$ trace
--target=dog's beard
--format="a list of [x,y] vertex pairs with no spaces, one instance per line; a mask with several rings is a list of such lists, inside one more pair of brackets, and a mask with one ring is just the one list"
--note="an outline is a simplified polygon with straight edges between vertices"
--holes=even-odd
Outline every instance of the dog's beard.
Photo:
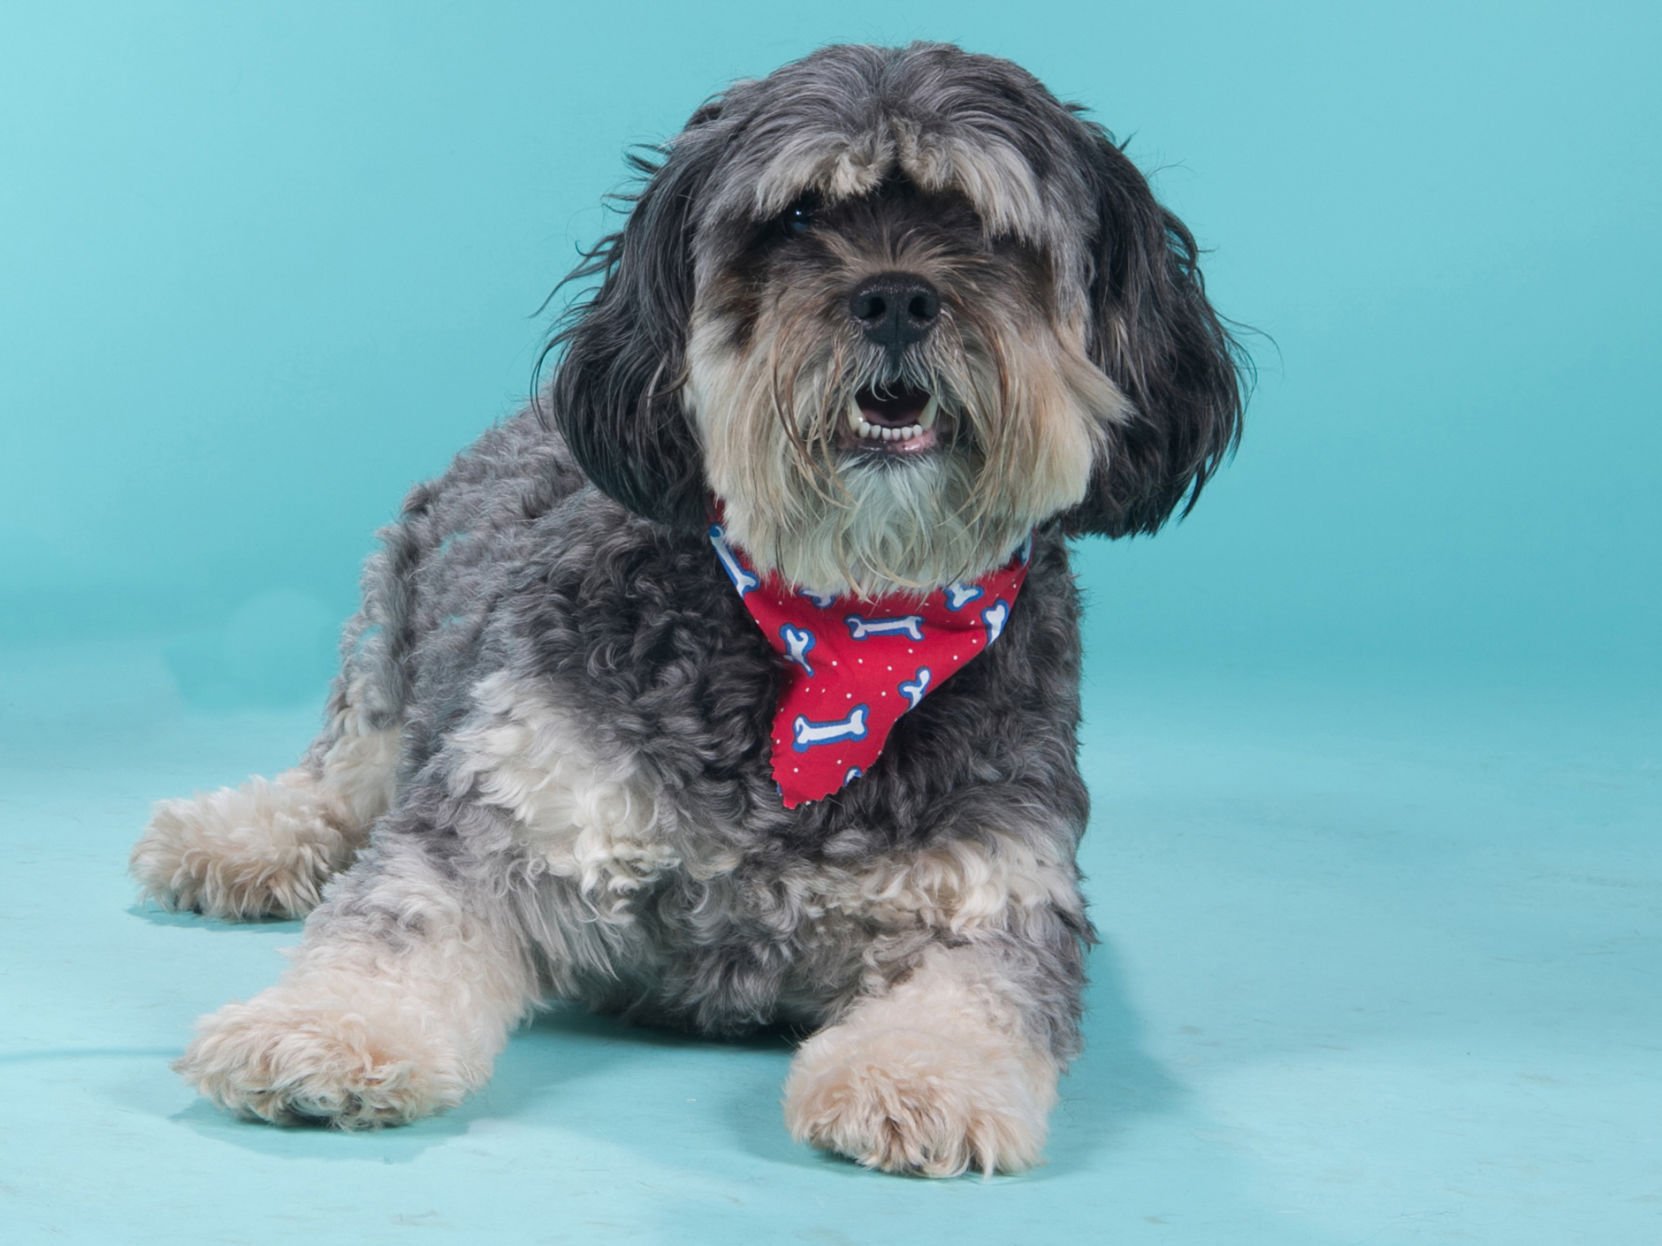
[[[727,533],[763,571],[776,571],[790,584],[813,591],[871,596],[897,591],[923,592],[954,581],[977,578],[1008,560],[1033,527],[1081,500],[1110,424],[1123,416],[1127,403],[1115,385],[1086,358],[1076,336],[1040,323],[990,323],[958,312],[919,349],[892,363],[883,353],[801,316],[763,315],[747,341],[735,345],[732,329],[720,316],[695,314],[689,353],[686,399],[700,431],[710,486],[723,503]],[[907,390],[934,395],[938,402],[937,445],[920,453],[885,453],[852,434],[850,412],[872,394]]]

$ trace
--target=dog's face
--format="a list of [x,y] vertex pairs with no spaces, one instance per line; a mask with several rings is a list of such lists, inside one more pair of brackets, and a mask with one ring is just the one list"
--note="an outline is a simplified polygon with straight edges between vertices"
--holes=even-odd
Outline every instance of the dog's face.
[[875,592],[891,586],[927,587],[980,574],[1007,557],[1035,524],[1080,501],[1109,426],[1125,417],[1126,399],[1085,354],[1083,310],[1056,277],[1053,257],[1038,244],[988,228],[987,215],[950,179],[926,190],[912,161],[900,160],[838,193],[835,174],[813,164],[778,178],[790,204],[719,247],[697,284],[687,362],[686,401],[697,426],[710,485],[723,500],[729,535],[758,561],[809,587]]
[[554,408],[572,450],[597,484],[633,510],[672,524],[701,525],[719,502],[730,535],[761,568],[819,592],[921,589],[980,574],[1004,560],[1032,527],[1059,517],[1071,531],[1150,532],[1202,485],[1237,435],[1239,399],[1232,344],[1202,294],[1193,241],[1113,143],[1016,66],[939,44],[906,48],[830,47],[705,105],[650,173],[627,224],[579,274],[604,273],[603,285],[559,339],[567,348],[554,388]]

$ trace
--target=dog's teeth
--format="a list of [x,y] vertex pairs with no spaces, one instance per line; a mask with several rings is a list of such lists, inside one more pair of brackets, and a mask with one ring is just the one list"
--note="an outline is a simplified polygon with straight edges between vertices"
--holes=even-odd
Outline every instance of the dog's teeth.
[[921,432],[934,426],[938,413],[938,398],[932,391],[927,402],[920,415],[918,426]]
[[923,435],[935,422],[937,401],[932,395],[918,421],[912,425],[898,428],[884,425],[875,425],[865,418],[857,404],[851,398],[848,419],[851,429],[859,439],[890,442],[911,441]]

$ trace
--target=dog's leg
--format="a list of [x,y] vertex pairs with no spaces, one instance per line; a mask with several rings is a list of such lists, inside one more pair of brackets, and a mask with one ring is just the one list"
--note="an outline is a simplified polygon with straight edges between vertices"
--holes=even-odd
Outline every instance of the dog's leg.
[[387,809],[394,793],[406,692],[405,656],[411,642],[411,580],[425,547],[418,527],[407,520],[382,532],[384,547],[365,564],[362,609],[347,623],[342,640],[342,669],[334,681],[326,711],[326,725],[299,765],[270,780],[256,777],[238,787],[157,803],[148,828],[131,853],[130,868],[148,896],[169,909],[186,909],[229,920],[302,916],[318,904],[324,883],[349,865],[366,841],[370,825]]
[[972,1168],[985,1172],[1022,1170],[1039,1161],[1062,1061],[1073,1043],[1079,981],[1057,982],[1031,955],[1009,956],[1009,947],[970,944],[931,947],[908,975],[883,993],[861,999],[837,1022],[805,1041],[795,1058],[785,1089],[785,1118],[793,1136],[882,1170],[951,1177]]
[[346,1129],[407,1122],[454,1106],[485,1081],[510,1028],[533,1004],[538,983],[526,942],[503,900],[470,883],[454,837],[433,829],[402,826],[384,836],[334,885],[327,900],[309,917],[301,945],[279,983],[245,1002],[230,1004],[200,1020],[196,1036],[175,1068],[207,1098],[246,1117],[284,1124],[323,1123]]
[[301,916],[317,905],[324,882],[347,866],[365,842],[369,825],[386,809],[392,795],[399,743],[397,726],[372,726],[357,697],[338,688],[331,700],[329,725],[300,764],[271,780],[255,777],[238,787],[157,803],[147,830],[131,853],[130,868],[148,896],[168,908],[193,910],[224,919]]

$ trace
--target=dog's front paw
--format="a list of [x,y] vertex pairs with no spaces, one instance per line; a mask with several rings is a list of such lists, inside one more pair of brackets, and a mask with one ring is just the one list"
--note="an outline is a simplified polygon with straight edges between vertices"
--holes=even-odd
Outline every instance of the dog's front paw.
[[357,842],[345,829],[345,813],[302,771],[291,771],[273,782],[258,777],[239,787],[158,803],[146,832],[130,854],[130,869],[148,896],[169,909],[191,910],[225,920],[302,917],[318,904],[324,883],[350,861]]
[[786,1085],[785,1114],[792,1136],[884,1171],[953,1177],[973,1168],[984,1173],[1020,1171],[1038,1162],[1045,1136],[1047,1117],[1055,1098],[1056,1066],[1023,1041],[990,1032],[961,1035],[904,1028],[871,1031],[847,1025],[833,1027],[809,1039],[798,1052]]
[[281,1124],[323,1124],[349,1129],[404,1123],[457,1105],[472,1086],[457,1060],[440,1050],[415,1019],[390,1010],[302,1001],[278,986],[245,1003],[230,1004],[201,1020],[195,1038],[173,1067],[208,1099],[246,1118]]

